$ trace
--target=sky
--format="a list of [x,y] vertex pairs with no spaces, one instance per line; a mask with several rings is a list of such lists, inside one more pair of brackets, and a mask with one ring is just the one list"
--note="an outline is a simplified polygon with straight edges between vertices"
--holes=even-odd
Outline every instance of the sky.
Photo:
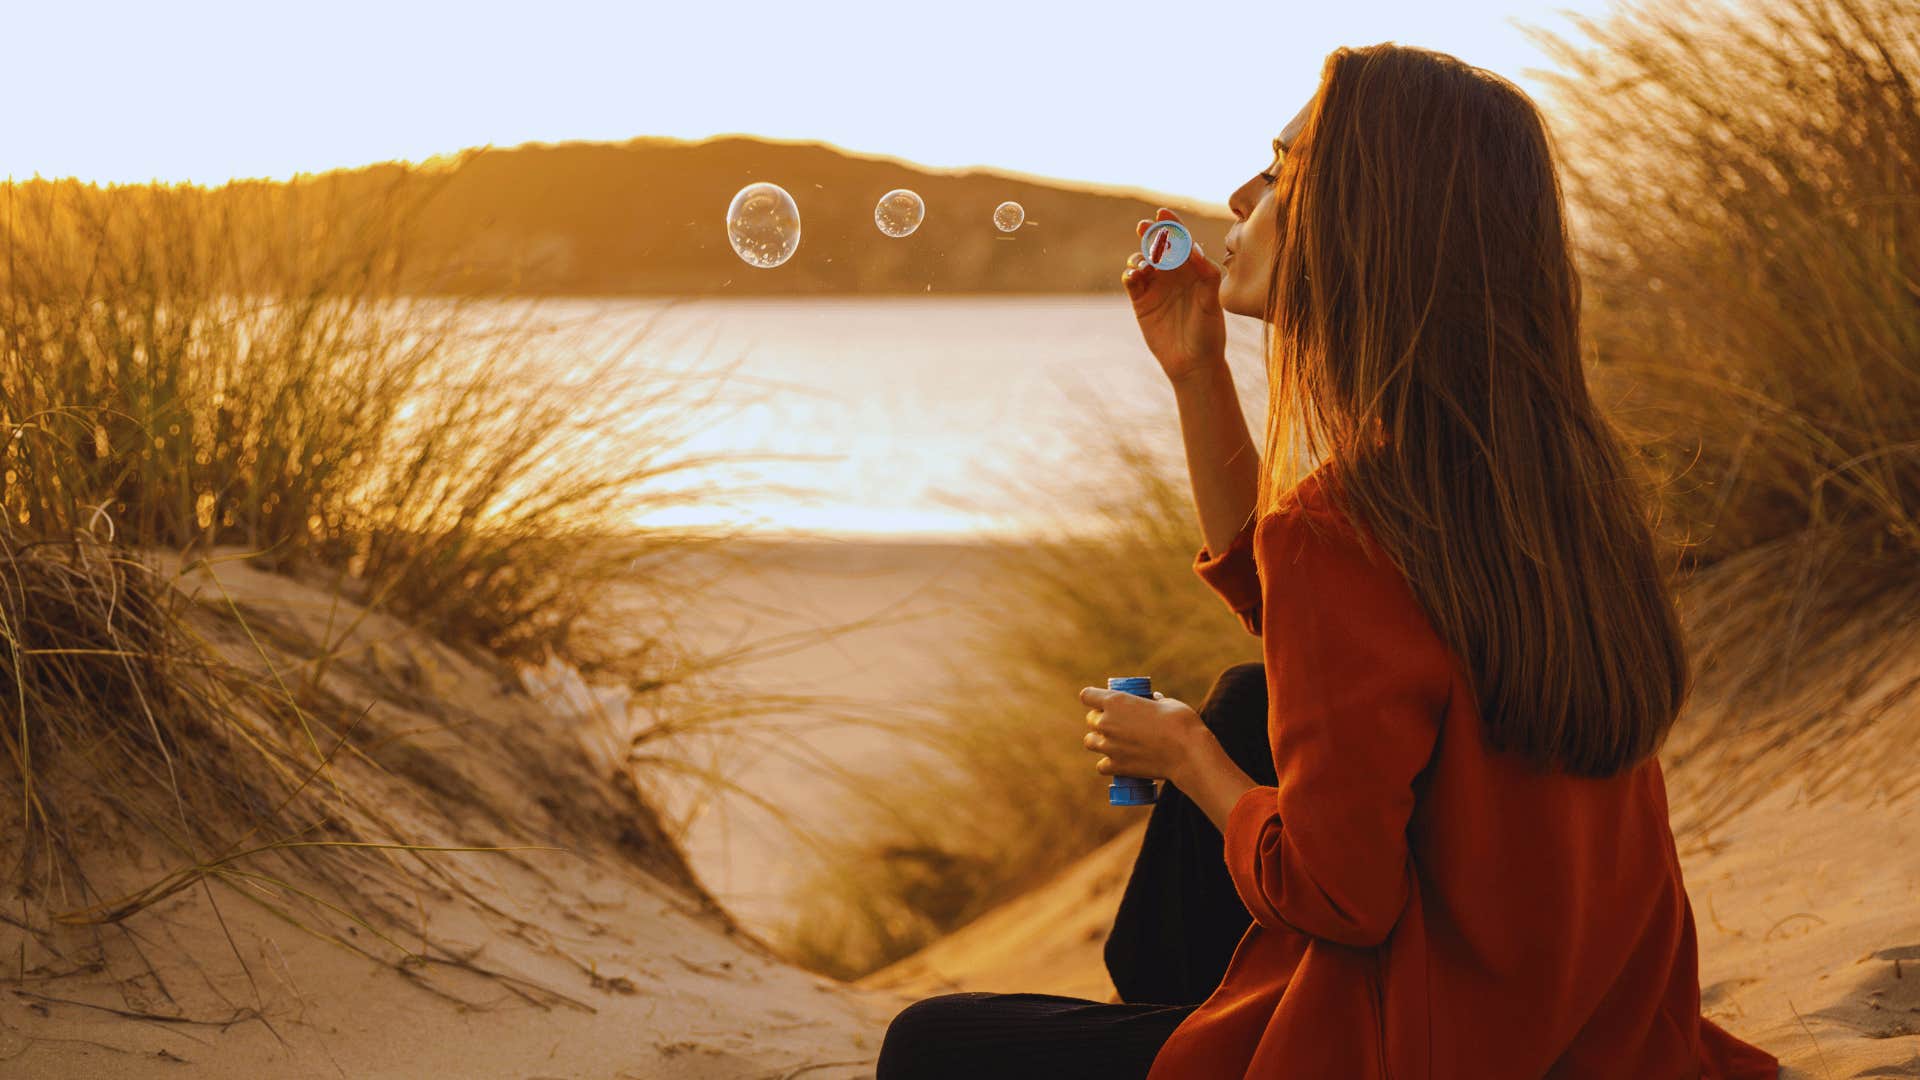
[[1270,160],[1270,140],[1310,95],[1329,49],[1388,40],[1442,50],[1540,91],[1523,70],[1547,66],[1515,21],[1572,35],[1564,10],[1605,14],[1604,0],[1315,0],[1311,2],[1188,0],[1158,4],[983,0],[949,4],[647,0],[623,3],[385,3],[43,2],[0,0],[0,19],[11,44],[3,74],[11,104],[0,112],[0,173],[122,182],[278,177],[387,160],[417,160],[474,146],[663,135],[694,139],[730,132],[811,140],[940,167],[977,166],[1152,191],[1215,203]]

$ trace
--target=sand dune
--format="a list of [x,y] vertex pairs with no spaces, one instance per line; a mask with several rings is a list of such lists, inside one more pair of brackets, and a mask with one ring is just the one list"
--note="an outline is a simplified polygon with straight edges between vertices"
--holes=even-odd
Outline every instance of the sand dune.
[[[650,813],[586,767],[587,754],[507,677],[383,618],[336,605],[325,592],[230,561],[219,566],[219,588],[199,574],[184,579],[211,613],[232,602],[283,662],[332,640],[335,659],[323,686],[349,700],[375,700],[363,744],[376,770],[342,762],[340,773],[418,844],[551,844],[568,849],[430,855],[436,874],[388,873],[380,853],[366,855],[364,883],[400,919],[357,924],[342,913],[365,908],[339,895],[341,911],[300,904],[298,872],[271,859],[246,865],[283,883],[256,882],[258,905],[228,889],[188,889],[118,924],[21,935],[10,916],[0,923],[8,986],[0,994],[0,1074],[9,1077],[504,1077],[839,1078],[868,1075],[894,997],[852,989],[782,963],[714,903],[659,834]],[[89,883],[104,896],[136,889],[178,867],[95,806],[81,829],[93,838]],[[272,909],[288,912],[319,933],[289,926]]]
[[[0,929],[12,976],[0,1003],[0,1073],[10,1077],[331,1076],[850,1078],[869,1075],[888,1018],[913,998],[954,989],[1049,991],[1105,1000],[1111,993],[1099,952],[1140,839],[1135,827],[1066,869],[1053,882],[853,987],[788,966],[716,904],[640,809],[624,817],[616,784],[595,776],[578,740],[502,673],[376,616],[344,619],[327,592],[234,563],[221,565],[219,582],[252,624],[293,654],[321,639],[335,640],[334,693],[377,699],[373,760],[392,775],[383,805],[418,839],[443,843],[558,842],[570,850],[439,855],[437,879],[379,878],[404,921],[381,931],[419,958],[397,963],[367,928],[333,917],[322,928],[375,958],[288,926],[269,910],[223,892],[187,891],[115,927],[71,927],[44,941]],[[1780,1055],[1795,1076],[1920,1078],[1920,797],[1862,781],[1845,791],[1784,782],[1709,832],[1684,834],[1683,856],[1701,938],[1703,1006],[1707,1014]],[[136,887],[174,868],[96,814],[91,822],[113,868],[93,883],[104,892]],[[1676,819],[1725,782],[1678,767],[1672,778]],[[869,604],[904,581],[898,567],[855,590],[832,573],[822,576],[847,604]],[[1900,660],[1902,678],[1862,684],[1864,695],[1914,676],[1920,667]],[[1887,730],[1920,717],[1920,708],[1901,700]],[[820,576],[820,567],[793,567],[792,581]],[[856,651],[885,650],[877,637]]]
[[124,941],[106,945],[104,969],[29,977],[9,990],[0,1037],[0,1073],[10,1077],[608,1077],[689,1080],[784,1077],[811,1065],[808,1077],[848,1078],[868,1075],[890,1005],[779,962],[653,879],[601,860],[557,858],[551,868],[489,867],[468,855],[467,871],[489,884],[497,911],[481,913],[454,899],[427,899],[421,913],[440,958],[416,967],[387,967],[293,930],[252,906],[227,900],[221,909],[239,952],[231,951],[203,898],[192,893],[143,916],[132,928],[156,975],[125,980],[140,963]]

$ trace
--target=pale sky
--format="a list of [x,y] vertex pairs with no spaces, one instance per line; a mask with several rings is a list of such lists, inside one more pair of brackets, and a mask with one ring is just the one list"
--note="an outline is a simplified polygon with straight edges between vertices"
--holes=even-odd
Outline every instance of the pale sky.
[[0,112],[0,175],[219,182],[237,176],[276,177],[393,159],[414,160],[484,144],[740,133],[815,140],[935,166],[975,165],[1163,192],[1216,202],[1270,159],[1270,140],[1311,93],[1327,50],[1387,40],[1444,50],[1540,91],[1522,70],[1546,65],[1512,21],[1570,31],[1560,11],[1604,12],[1604,0],[1345,0],[1135,3],[968,0],[951,4],[647,0],[625,3],[244,2],[3,2],[8,106]]

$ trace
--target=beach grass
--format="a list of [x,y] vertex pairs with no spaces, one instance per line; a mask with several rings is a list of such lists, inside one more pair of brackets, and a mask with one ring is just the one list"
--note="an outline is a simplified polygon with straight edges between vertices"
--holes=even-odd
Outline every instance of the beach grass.
[[[1605,18],[1574,17],[1581,40],[1534,33],[1559,70],[1546,76],[1586,291],[1584,316],[1594,382],[1662,480],[1664,525],[1687,570],[1687,623],[1701,688],[1728,705],[1679,728],[1669,756],[1720,778],[1719,789],[1757,793],[1808,763],[1807,739],[1822,740],[1822,759],[1869,771],[1886,756],[1850,742],[1876,725],[1836,707],[1835,686],[1864,686],[1900,648],[1869,648],[1842,627],[1872,626],[1889,644],[1909,643],[1920,582],[1920,95],[1920,8],[1895,0],[1652,1],[1632,4]],[[1739,799],[1715,798],[1702,823],[1739,807]]]
[[335,199],[326,177],[282,186],[97,188],[64,181],[9,185],[0,322],[8,337],[0,379],[12,439],[1,498],[13,526],[50,535],[106,523],[125,541],[191,551],[240,546],[266,565],[331,569],[367,608],[400,614],[427,631],[514,659],[566,646],[597,586],[694,545],[691,531],[638,533],[630,523],[643,513],[712,496],[677,482],[715,458],[676,450],[727,374],[669,371],[643,362],[637,339],[609,339],[575,327],[566,340],[532,307],[401,293],[417,183],[385,202]]

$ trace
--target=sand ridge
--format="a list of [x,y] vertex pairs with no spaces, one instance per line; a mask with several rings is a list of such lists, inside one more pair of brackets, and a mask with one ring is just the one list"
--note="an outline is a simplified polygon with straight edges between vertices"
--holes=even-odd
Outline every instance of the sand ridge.
[[[581,746],[502,672],[333,598],[324,590],[233,562],[182,579],[239,656],[248,646],[227,620],[234,608],[283,663],[330,641],[325,691],[373,704],[364,721],[368,770],[342,758],[341,772],[410,843],[539,846],[547,849],[432,854],[433,874],[391,873],[383,852],[343,853],[368,896],[398,917],[355,921],[365,903],[307,882],[275,854],[246,862],[256,903],[224,887],[190,887],[118,924],[63,927],[30,936],[0,921],[7,973],[0,991],[0,1074],[9,1077],[606,1077],[706,1080],[803,1075],[821,1080],[868,1075],[894,998],[848,987],[787,965],[712,902],[633,795],[592,772]],[[103,896],[132,891],[178,868],[100,807],[78,814],[97,847],[88,875]]]

